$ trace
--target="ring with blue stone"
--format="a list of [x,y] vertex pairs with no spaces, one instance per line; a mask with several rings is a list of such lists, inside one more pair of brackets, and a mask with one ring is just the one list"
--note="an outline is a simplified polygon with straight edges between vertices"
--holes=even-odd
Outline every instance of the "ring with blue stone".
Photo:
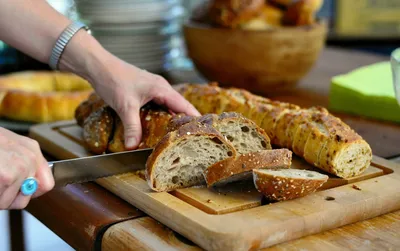
[[33,194],[37,191],[38,185],[37,181],[34,177],[30,177],[26,179],[25,179],[22,185],[21,184],[21,189],[20,189],[22,194],[26,196],[29,196]]

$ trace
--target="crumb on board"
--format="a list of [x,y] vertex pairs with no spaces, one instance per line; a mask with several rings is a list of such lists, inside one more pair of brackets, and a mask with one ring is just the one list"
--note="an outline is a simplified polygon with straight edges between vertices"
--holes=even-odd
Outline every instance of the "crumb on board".
[[209,199],[208,198],[207,203],[211,203],[212,201],[213,200]]
[[361,188],[357,187],[359,186],[353,185],[352,184],[352,188],[356,190],[361,190]]

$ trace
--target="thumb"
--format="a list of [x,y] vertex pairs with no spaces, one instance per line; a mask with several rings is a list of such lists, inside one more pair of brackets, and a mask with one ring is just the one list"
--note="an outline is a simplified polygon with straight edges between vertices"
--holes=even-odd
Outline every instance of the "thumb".
[[137,147],[139,145],[142,135],[142,128],[141,123],[139,111],[140,113],[140,110],[138,106],[137,108],[133,109],[126,109],[128,110],[121,113],[120,117],[122,122],[124,126],[124,130],[125,148],[129,149],[133,149]]

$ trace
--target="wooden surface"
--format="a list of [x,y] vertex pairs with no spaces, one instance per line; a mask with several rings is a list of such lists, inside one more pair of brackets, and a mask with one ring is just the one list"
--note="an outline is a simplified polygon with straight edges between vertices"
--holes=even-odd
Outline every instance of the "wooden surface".
[[[244,250],[267,247],[297,238],[320,232],[373,217],[400,209],[400,166],[394,164],[378,157],[374,157],[370,170],[366,173],[365,177],[356,177],[343,183],[337,178],[330,182],[330,188],[302,198],[285,202],[262,205],[260,193],[248,187],[226,187],[227,191],[215,191],[205,188],[190,188],[178,190],[173,193],[159,193],[151,191],[146,181],[133,173],[129,173],[100,179],[96,182],[123,199],[164,224],[207,250]],[[32,127],[30,136],[38,141],[42,149],[59,158],[63,156],[86,157],[88,153],[81,140],[82,131],[72,122],[59,122],[52,124],[44,124]],[[308,169],[312,167],[303,161],[293,160],[293,168]]]
[[[400,232],[400,210],[394,213],[389,214],[315,235],[288,242],[274,247],[287,247],[281,250],[296,250],[293,246],[308,243],[307,250],[330,250],[320,248],[332,244],[342,247],[338,250],[359,250],[360,243],[364,245],[362,250],[400,250],[399,236],[395,234]],[[281,99],[305,106],[321,104],[326,104],[329,90],[329,80],[334,75],[347,72],[356,67],[386,59],[371,55],[334,49],[330,48],[323,52],[315,68],[301,83],[294,93],[280,94]],[[139,223],[143,228],[136,232],[129,226],[136,220],[131,220],[113,225],[104,233],[103,246],[104,250],[121,250],[121,247],[126,247],[126,250],[189,250],[185,241],[179,243],[172,235],[170,230],[149,217],[139,218],[144,223]],[[374,121],[347,116],[341,116],[347,123],[351,125],[365,138],[369,141],[376,155],[383,157],[400,156],[399,132],[400,126],[388,123]],[[77,250],[88,250],[87,241],[70,241],[74,239],[82,240],[90,237],[81,234],[88,221],[75,221],[74,226],[69,226],[67,221],[57,220],[68,216],[61,210],[54,210],[46,205],[52,205],[58,200],[62,201],[62,196],[43,196],[35,201],[41,208],[42,215],[48,215],[44,223]],[[91,210],[95,214],[100,211],[106,211],[113,212],[119,208],[110,207],[108,203],[95,203],[96,201],[90,199],[89,195],[80,189],[64,189],[57,192],[70,196],[72,192],[78,199],[68,201],[69,206],[73,207],[77,204],[85,204],[85,210]],[[164,76],[174,83],[185,82],[198,82],[202,80],[198,75],[187,71],[173,71]],[[104,194],[104,189],[93,183],[91,194]],[[119,203],[127,205],[122,199],[112,196],[112,199]],[[122,231],[131,233],[127,235],[119,235],[113,234]],[[156,241],[162,244],[161,248],[153,248]],[[59,224],[46,224],[51,220]],[[120,217],[115,216],[115,222],[120,221]],[[64,231],[56,230],[66,228],[72,231]],[[94,220],[90,224],[94,225],[99,222]],[[89,184],[83,184],[78,186],[85,187]],[[155,225],[159,231],[153,231]],[[69,158],[72,156],[64,156],[61,158]],[[70,188],[75,187],[79,185],[71,185]],[[170,233],[166,236],[163,231]],[[44,216],[38,218],[43,221]],[[136,210],[131,205],[131,210]],[[67,203],[61,203],[64,207]],[[77,209],[76,214],[81,213]],[[105,215],[99,214],[99,218]],[[34,216],[38,217],[35,211]]]
[[109,226],[118,222],[124,221],[144,216],[144,214],[124,201],[120,200],[107,190],[93,183],[88,183],[84,184],[77,184],[55,189],[39,198],[32,200],[27,209],[33,215],[70,245],[75,248],[81,250],[92,250],[99,247],[102,235]]
[[[262,249],[262,251],[339,251],[365,251],[400,250],[400,211],[389,214],[328,231],[291,241],[268,248]],[[137,219],[117,224],[109,228],[103,236],[102,251],[127,250],[141,250],[145,251],[168,250],[196,251],[202,249],[189,241],[185,240],[170,229],[165,227],[155,220],[149,217],[144,217]]]

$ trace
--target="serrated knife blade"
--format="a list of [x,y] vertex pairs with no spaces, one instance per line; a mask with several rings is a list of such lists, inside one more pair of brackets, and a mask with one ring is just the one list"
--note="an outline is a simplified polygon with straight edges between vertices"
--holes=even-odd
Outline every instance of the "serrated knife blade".
[[97,180],[97,179],[124,173],[145,169],[145,164],[153,149],[150,148],[144,149],[129,151],[85,157],[51,162],[49,162],[55,181],[55,186],[59,187],[68,185],[69,184],[80,183]]

